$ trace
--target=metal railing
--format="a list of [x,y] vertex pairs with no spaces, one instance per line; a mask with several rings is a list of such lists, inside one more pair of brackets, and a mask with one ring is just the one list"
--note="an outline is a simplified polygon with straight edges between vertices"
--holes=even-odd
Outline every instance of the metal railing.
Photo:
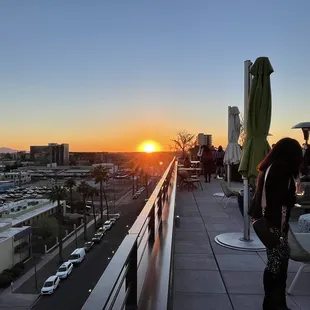
[[123,309],[164,310],[169,308],[170,296],[172,262],[173,256],[172,252],[173,240],[174,213],[176,189],[177,171],[177,161],[174,159],[170,164],[138,217],[119,247],[114,256],[96,285],[83,307],[82,310],[110,310]]

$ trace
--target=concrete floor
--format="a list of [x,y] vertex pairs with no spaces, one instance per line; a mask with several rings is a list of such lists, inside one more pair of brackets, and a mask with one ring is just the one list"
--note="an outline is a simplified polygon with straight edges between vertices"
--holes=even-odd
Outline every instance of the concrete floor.
[[[174,235],[175,240],[174,255],[174,310],[249,310],[255,310],[262,309],[263,291],[262,277],[266,261],[266,252],[246,252],[233,250],[222,247],[214,242],[214,237],[225,232],[243,232],[243,221],[235,199],[230,200],[225,210],[215,199],[212,194],[217,192],[221,192],[218,180],[212,180],[211,184],[203,183],[204,191],[197,189],[192,192],[185,190],[177,192],[176,215],[180,216],[181,228],[175,228]],[[292,296],[288,296],[288,306],[293,310],[310,310],[310,268],[301,275]],[[290,261],[288,280],[289,285],[301,264]]]

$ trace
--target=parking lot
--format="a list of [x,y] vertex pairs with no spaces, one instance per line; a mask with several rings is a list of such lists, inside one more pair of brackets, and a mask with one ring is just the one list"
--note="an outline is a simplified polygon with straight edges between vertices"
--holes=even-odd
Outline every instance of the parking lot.
[[[115,252],[143,207],[145,203],[145,195],[141,194],[136,200],[131,200],[129,203],[120,205],[117,211],[121,214],[120,218],[108,233],[104,237],[100,243],[94,246],[92,250],[87,254],[85,259],[80,266],[75,267],[71,275],[65,280],[61,280],[59,289],[53,295],[40,297],[32,309],[36,310],[49,309],[55,309],[59,310],[66,309],[78,310],[82,308],[91,291],[96,284],[109,262]],[[45,280],[50,276],[56,273],[59,266],[58,257],[51,261],[37,273],[37,277],[38,289],[40,290]],[[37,292],[35,286],[35,277],[33,276],[14,292],[19,293],[25,293],[29,294]],[[67,258],[75,248],[75,242],[64,249],[64,257]],[[80,237],[78,246],[83,246],[84,240]],[[153,191],[155,182],[150,185],[150,193]],[[91,226],[89,230],[91,232],[95,231]]]

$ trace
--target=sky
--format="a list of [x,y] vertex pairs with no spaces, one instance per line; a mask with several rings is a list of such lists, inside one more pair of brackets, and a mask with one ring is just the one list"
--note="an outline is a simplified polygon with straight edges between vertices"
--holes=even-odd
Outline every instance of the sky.
[[178,131],[184,129],[193,134],[201,132],[212,134],[214,145],[227,145],[227,117],[228,106],[237,106],[243,114],[244,61],[249,59],[254,62],[257,57],[268,56],[274,69],[271,79],[273,103],[270,143],[275,142],[286,135],[303,141],[301,130],[291,130],[292,125],[304,121],[310,121],[309,108],[310,91],[309,82],[310,63],[308,58],[310,46],[309,34],[310,24],[309,14],[310,2],[306,0],[247,0],[219,0],[215,1],[201,0],[135,0],[131,1],[83,0],[1,0],[0,5],[0,109],[0,145],[20,150],[28,150],[30,145],[43,145],[50,142],[69,143],[71,151],[135,151],[144,140],[154,140],[166,150]]

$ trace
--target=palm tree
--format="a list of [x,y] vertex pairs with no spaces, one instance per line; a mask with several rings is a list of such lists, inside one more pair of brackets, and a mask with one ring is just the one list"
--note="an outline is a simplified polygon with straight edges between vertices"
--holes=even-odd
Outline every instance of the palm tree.
[[69,191],[70,195],[70,202],[71,212],[73,212],[73,189],[76,185],[76,181],[72,178],[71,178],[67,180],[64,185]]
[[106,205],[107,211],[107,219],[109,219],[109,208],[107,199],[105,191],[103,184],[105,182],[108,180],[108,176],[109,172],[108,168],[102,165],[99,165],[95,167],[93,171],[93,175],[95,179],[95,183],[98,184],[99,182],[100,186],[100,206],[101,220],[101,224],[103,224],[103,197],[104,197]]
[[149,197],[149,190],[148,186],[149,176],[148,172],[146,172],[146,171],[142,169],[140,173],[140,178],[142,179],[142,183],[145,187],[146,195],[147,200]]
[[132,195],[134,195],[136,190],[137,190],[138,185],[136,181],[137,176],[139,172],[140,168],[138,165],[133,162],[132,164],[131,162],[131,169],[132,173],[131,171],[132,179]]
[[87,241],[87,228],[86,207],[86,200],[89,195],[90,187],[86,181],[82,181],[79,185],[77,191],[81,194],[84,208],[84,217],[83,221],[84,227],[84,240]]
[[65,200],[66,196],[67,193],[65,188],[60,186],[55,185],[52,189],[49,195],[49,199],[53,202],[57,202],[57,210],[58,228],[58,232],[59,252],[59,261],[63,263],[63,258],[62,254],[63,246],[62,222],[63,218],[63,211],[61,205],[61,200]]
[[95,208],[94,201],[94,196],[97,196],[98,195],[98,191],[97,188],[93,187],[90,187],[89,190],[88,194],[91,199],[92,203],[92,207],[94,220],[94,225],[95,231],[96,233],[97,224]]

